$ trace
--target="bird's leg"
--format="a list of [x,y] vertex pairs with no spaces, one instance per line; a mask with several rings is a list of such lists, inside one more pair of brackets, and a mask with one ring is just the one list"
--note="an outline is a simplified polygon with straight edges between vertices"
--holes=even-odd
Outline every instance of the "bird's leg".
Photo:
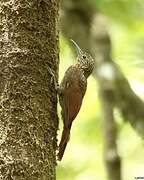
[[53,80],[54,84],[54,85],[57,92],[59,95],[61,93],[61,89],[59,85],[56,81],[55,75],[54,74],[50,68],[51,67],[48,67],[48,71],[51,75],[52,76],[51,81],[51,85]]

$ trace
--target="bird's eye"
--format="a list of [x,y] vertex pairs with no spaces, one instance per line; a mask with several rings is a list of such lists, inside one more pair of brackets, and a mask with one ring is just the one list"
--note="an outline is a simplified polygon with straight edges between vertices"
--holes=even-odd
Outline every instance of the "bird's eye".
[[83,55],[83,59],[86,59],[86,57],[87,56]]

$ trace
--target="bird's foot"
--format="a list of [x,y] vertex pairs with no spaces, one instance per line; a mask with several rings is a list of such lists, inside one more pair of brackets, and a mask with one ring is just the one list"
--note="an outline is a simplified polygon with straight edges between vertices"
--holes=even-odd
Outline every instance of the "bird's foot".
[[57,84],[56,79],[54,73],[50,68],[51,67],[48,67],[48,71],[51,75],[52,76],[50,80],[50,84],[52,84],[54,81],[54,85],[57,92],[58,92],[60,88],[58,82]]

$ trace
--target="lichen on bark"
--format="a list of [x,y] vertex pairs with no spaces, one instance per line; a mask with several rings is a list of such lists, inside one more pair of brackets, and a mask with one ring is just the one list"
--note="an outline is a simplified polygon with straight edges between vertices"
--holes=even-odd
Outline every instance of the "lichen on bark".
[[52,86],[51,81],[51,76],[48,72],[47,68],[50,67],[57,75],[58,63],[58,34],[57,30],[58,8],[58,0],[49,1],[41,0],[8,0],[6,1],[2,0],[0,4],[0,179],[13,179],[17,180],[24,179],[42,179],[55,180],[55,172],[56,160],[55,156],[56,146],[56,134],[58,123],[57,121],[56,108],[57,101],[56,96],[56,92]]

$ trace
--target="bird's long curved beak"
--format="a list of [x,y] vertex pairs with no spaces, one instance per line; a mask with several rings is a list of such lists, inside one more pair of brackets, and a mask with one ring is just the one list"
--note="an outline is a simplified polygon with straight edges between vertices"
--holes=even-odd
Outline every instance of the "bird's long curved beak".
[[75,46],[78,54],[81,54],[82,50],[81,49],[78,45],[74,40],[70,39],[70,40]]

